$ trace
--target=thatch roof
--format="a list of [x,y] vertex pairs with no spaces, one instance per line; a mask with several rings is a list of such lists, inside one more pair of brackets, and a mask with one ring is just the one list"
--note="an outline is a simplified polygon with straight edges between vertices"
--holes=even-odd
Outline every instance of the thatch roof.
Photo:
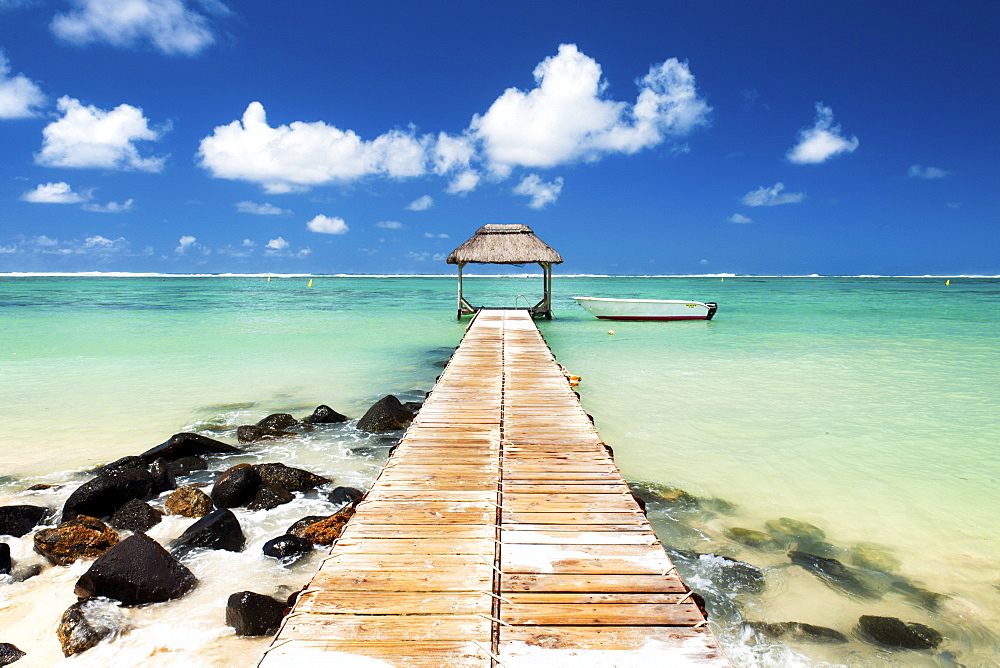
[[473,236],[453,251],[445,261],[450,264],[481,263],[502,264],[546,263],[551,264],[563,263],[563,259],[556,251],[539,239],[527,225],[517,224],[488,224],[479,228]]

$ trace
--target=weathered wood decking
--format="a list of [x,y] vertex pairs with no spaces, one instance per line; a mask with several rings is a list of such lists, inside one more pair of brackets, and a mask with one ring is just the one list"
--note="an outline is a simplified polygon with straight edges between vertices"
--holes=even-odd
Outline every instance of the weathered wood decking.
[[333,661],[355,666],[591,666],[728,665],[726,659],[553,357],[525,311],[481,311],[410,428],[261,660],[262,668]]

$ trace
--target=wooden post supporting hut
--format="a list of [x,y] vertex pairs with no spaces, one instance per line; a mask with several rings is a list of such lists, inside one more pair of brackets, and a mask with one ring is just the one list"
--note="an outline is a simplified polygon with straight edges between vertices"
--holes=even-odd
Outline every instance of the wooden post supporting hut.
[[463,296],[463,268],[470,263],[521,265],[527,263],[538,263],[543,269],[543,297],[537,304],[526,308],[532,317],[541,316],[551,320],[552,314],[551,294],[552,282],[552,265],[562,263],[563,259],[557,252],[537,237],[526,224],[488,224],[479,228],[473,236],[453,251],[447,258],[446,263],[458,265],[458,318],[475,313],[482,307],[473,307]]

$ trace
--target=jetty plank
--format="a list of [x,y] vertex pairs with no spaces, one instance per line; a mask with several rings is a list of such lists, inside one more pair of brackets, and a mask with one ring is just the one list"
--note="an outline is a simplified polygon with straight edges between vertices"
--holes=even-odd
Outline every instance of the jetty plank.
[[526,311],[480,310],[421,409],[314,576],[258,664],[264,668],[334,662],[402,666],[571,666],[728,665],[712,632],[617,469],[609,451]]

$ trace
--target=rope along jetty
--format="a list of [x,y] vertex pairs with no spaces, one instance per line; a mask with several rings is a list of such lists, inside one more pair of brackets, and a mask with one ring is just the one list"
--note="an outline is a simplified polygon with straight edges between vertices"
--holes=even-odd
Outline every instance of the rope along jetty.
[[572,666],[729,665],[690,591],[678,575],[532,319],[525,310],[485,310],[478,313],[455,354],[376,481],[261,658],[261,668],[337,659],[361,666]]

